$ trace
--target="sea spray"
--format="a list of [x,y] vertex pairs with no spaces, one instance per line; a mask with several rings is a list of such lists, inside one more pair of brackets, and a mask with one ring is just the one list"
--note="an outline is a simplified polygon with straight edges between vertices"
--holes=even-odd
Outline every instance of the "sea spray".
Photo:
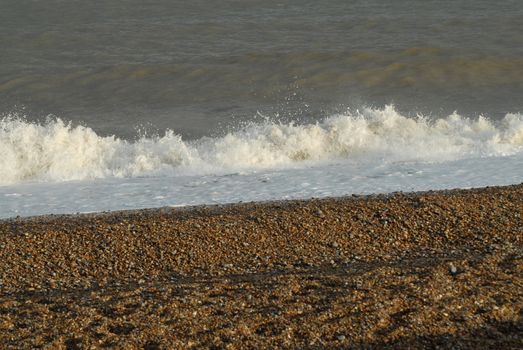
[[326,161],[385,162],[440,162],[471,158],[512,155],[521,151],[523,147],[523,116],[519,114],[507,114],[501,122],[495,123],[484,117],[472,119],[463,117],[456,113],[443,118],[409,117],[402,115],[391,105],[382,109],[370,108],[331,116],[313,124],[278,123],[269,121],[249,124],[222,137],[207,137],[193,141],[185,141],[172,130],[167,130],[164,136],[141,137],[134,141],[124,140],[114,136],[99,136],[88,126],[74,126],[59,119],[50,119],[42,123],[30,123],[17,116],[4,117],[0,122],[0,186],[28,182],[53,182],[102,178],[222,174],[246,170],[298,167]]

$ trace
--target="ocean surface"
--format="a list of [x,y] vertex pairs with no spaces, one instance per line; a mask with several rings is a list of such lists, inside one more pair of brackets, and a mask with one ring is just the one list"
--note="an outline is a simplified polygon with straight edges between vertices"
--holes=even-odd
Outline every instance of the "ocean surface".
[[251,1],[166,1],[110,0],[102,2],[66,0],[2,0],[0,16],[0,218],[19,216],[284,199],[513,184],[523,182],[523,7],[520,1],[455,0],[451,1]]

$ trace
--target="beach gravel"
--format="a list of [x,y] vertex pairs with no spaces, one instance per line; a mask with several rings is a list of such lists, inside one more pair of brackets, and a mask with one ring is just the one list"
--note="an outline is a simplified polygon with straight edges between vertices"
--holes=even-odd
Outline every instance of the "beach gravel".
[[523,185],[467,190],[439,191],[292,201],[178,208],[168,208],[82,215],[17,218],[0,221],[0,343],[2,348],[43,348],[86,349],[109,348],[136,349],[207,348],[211,349],[280,348],[312,349],[329,348],[444,348],[465,349],[490,348],[523,349]]

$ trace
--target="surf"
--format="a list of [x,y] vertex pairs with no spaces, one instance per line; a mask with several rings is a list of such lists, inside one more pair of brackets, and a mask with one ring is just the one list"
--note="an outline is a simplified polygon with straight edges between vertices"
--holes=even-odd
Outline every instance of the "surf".
[[218,137],[206,137],[196,140],[185,140],[173,130],[166,130],[163,135],[150,136],[142,135],[133,140],[126,140],[113,136],[100,136],[90,126],[75,125],[55,117],[40,123],[29,122],[21,115],[7,115],[0,120],[0,186],[29,182],[55,182],[109,178],[127,178],[157,176],[212,175],[242,171],[292,168],[315,165],[330,161],[343,162],[441,162],[472,158],[507,156],[521,152],[523,148],[523,114],[509,112],[502,120],[495,122],[486,117],[468,118],[457,113],[439,118],[420,115],[414,117],[403,115],[390,105],[383,108],[366,108],[333,115],[313,123],[306,124],[271,121],[252,122]]

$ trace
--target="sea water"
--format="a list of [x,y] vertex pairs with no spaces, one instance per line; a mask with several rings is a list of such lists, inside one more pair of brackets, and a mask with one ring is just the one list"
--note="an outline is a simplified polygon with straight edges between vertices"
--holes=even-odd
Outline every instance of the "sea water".
[[237,202],[514,184],[523,182],[523,10],[517,1],[395,1],[334,1],[326,3],[309,1],[246,1],[225,3],[161,1],[149,2],[112,0],[99,5],[83,1],[7,1],[0,12],[0,165],[0,217]]

